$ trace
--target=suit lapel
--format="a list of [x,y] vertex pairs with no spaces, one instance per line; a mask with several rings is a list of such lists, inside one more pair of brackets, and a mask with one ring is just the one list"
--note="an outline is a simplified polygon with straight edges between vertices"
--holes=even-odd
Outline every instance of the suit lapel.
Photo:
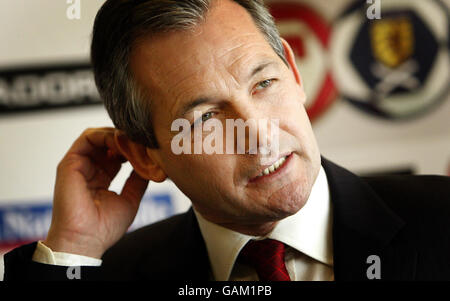
[[393,243],[394,238],[401,232],[405,224],[393,211],[389,209],[366,182],[357,176],[322,157],[322,164],[326,173],[330,189],[333,214],[333,252],[335,280],[368,280],[367,271],[373,262],[367,262],[369,255],[376,255],[380,258],[381,279],[401,279],[406,280],[414,277],[416,254],[414,250],[408,246],[407,242]]
[[210,275],[209,261],[206,248],[194,213],[192,208],[175,220],[176,224],[162,230],[160,235],[164,237],[164,246],[155,246],[151,244],[147,247],[154,249],[150,252],[151,256],[146,255],[143,259],[139,259],[138,274],[137,279],[160,280],[208,280]]
[[209,259],[204,241],[199,228],[198,223],[192,208],[192,206],[185,214],[185,222],[181,224],[183,228],[180,228],[178,233],[173,233],[173,239],[174,245],[178,245],[179,249],[177,250],[178,256],[172,261],[172,267],[167,270],[177,271],[179,275],[180,279],[187,280],[185,279],[194,280],[206,280],[210,279],[210,268]]

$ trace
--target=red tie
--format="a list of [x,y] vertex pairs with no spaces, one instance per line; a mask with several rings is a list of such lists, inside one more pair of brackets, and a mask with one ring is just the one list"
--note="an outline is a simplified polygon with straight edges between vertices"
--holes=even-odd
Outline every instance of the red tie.
[[284,260],[285,248],[284,244],[276,240],[270,239],[265,239],[263,240],[255,241],[253,240],[247,243],[247,244],[240,253],[240,261],[254,267],[261,281],[291,281],[290,277],[285,266]]

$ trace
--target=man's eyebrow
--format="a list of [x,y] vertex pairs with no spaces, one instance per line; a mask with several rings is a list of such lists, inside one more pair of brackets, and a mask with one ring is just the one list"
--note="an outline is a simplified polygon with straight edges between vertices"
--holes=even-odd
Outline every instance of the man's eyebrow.
[[266,61],[262,63],[257,65],[255,68],[253,68],[250,74],[247,79],[248,81],[250,80],[256,75],[268,67],[273,65],[277,67],[278,65],[279,64],[275,61]]
[[206,97],[200,97],[190,101],[189,101],[185,104],[182,107],[178,112],[177,116],[183,117],[181,116],[183,116],[188,112],[194,108],[202,104],[214,102],[212,98]]

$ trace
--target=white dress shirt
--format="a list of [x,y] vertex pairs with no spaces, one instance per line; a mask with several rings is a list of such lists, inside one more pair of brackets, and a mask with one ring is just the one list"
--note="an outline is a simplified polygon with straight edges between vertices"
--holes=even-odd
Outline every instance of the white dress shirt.
[[[263,237],[254,237],[239,233],[207,221],[198,212],[194,210],[199,223],[200,229],[206,245],[212,271],[213,280],[223,281],[230,280],[259,280],[256,272],[251,268],[236,261],[240,251],[250,239],[258,239],[271,238],[286,243],[285,264],[291,280],[321,280],[330,281],[334,280],[333,265],[332,234],[332,215],[329,191],[327,179],[322,166],[314,184],[309,198],[304,207],[295,214],[280,221],[270,233]],[[101,266],[101,260],[84,256],[60,252],[54,252],[39,241],[33,257],[34,261],[47,264],[70,266]]]

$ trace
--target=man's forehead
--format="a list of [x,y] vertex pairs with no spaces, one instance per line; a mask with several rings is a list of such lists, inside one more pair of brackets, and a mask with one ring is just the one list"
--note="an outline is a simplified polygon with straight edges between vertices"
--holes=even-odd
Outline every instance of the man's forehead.
[[[224,43],[210,43],[201,41],[190,44],[178,39],[178,43],[163,43],[156,48],[154,43],[148,47],[143,44],[134,53],[131,66],[135,77],[145,88],[152,91],[159,90],[165,94],[169,92],[174,93],[188,93],[185,86],[195,82],[197,85],[210,84],[213,76],[220,71],[226,70],[226,73],[231,73],[236,79],[248,75],[249,69],[264,61],[277,60],[278,56],[264,39],[252,38],[255,34],[237,35],[234,40],[230,39]],[[205,88],[203,85],[197,88]]]
[[194,58],[193,54],[200,54],[202,61],[209,59],[204,54],[213,53],[215,57],[221,57],[229,54],[233,55],[233,49],[241,46],[250,46],[257,43],[264,47],[270,47],[264,36],[257,27],[250,15],[244,8],[232,1],[222,1],[225,2],[232,2],[242,14],[233,13],[215,5],[207,15],[205,21],[188,30],[184,30],[161,33],[141,38],[139,43],[136,43],[133,49],[132,56],[140,55],[144,55],[149,62],[160,62],[164,61],[169,63],[163,72],[168,72],[167,67],[176,67],[188,55]]

